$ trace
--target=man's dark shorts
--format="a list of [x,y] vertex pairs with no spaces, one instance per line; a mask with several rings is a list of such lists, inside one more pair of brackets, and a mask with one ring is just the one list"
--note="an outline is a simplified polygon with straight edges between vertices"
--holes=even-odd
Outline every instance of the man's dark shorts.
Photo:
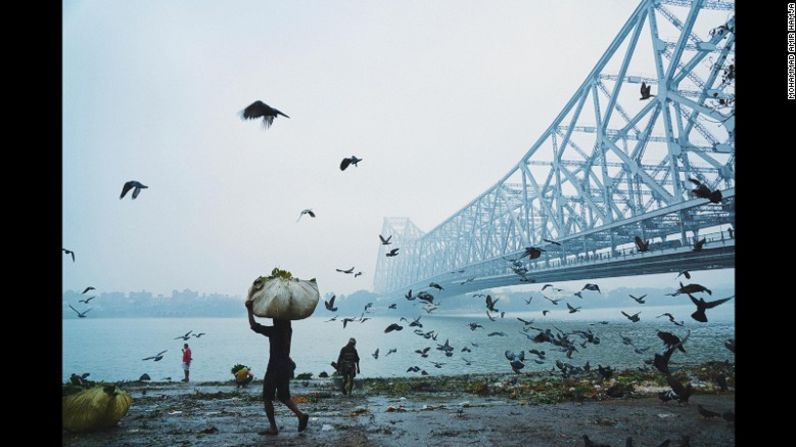
[[263,384],[263,396],[264,400],[269,400],[273,401],[276,394],[280,401],[285,401],[291,398],[289,389],[290,375],[290,367],[289,360],[272,360],[268,365]]

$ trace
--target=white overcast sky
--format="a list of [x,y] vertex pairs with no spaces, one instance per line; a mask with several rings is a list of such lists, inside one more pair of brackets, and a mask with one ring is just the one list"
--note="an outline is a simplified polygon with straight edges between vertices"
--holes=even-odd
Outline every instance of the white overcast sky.
[[[242,295],[254,279],[280,265],[302,278],[317,277],[322,293],[371,289],[383,217],[406,216],[427,232],[492,185],[516,163],[567,102],[637,5],[638,0],[474,1],[91,1],[64,1],[63,42],[63,245],[76,252],[77,263],[63,257],[63,290],[80,290],[91,284],[100,292],[146,290],[167,295],[173,288]],[[238,113],[257,98],[285,112],[267,132],[259,122],[241,120]],[[126,180],[138,180],[149,186],[135,201],[118,199]],[[707,286],[733,285],[732,270],[702,274]],[[613,286],[634,282],[646,286],[673,285],[669,274],[663,279],[624,278]],[[359,167],[339,172],[340,159],[353,154],[364,159]],[[365,273],[356,279],[333,270],[353,266]],[[313,208],[318,218],[295,221],[303,208]]]

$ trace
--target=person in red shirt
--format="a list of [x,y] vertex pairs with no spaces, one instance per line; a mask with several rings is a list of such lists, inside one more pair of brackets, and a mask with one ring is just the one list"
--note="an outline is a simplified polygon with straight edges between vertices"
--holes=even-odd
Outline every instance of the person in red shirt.
[[185,378],[181,381],[186,382],[190,381],[189,380],[189,372],[190,364],[192,360],[192,354],[188,344],[186,342],[182,350],[183,355],[182,360],[182,369],[183,367]]

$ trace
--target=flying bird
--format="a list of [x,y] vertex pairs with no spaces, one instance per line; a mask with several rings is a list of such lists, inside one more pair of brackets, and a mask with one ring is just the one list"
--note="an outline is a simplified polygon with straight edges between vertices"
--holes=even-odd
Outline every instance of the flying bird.
[[702,198],[707,199],[712,203],[720,203],[722,199],[722,194],[720,190],[716,190],[712,191],[704,184],[697,179],[689,178],[689,181],[697,187],[690,192],[698,198]]
[[62,247],[62,251],[66,254],[71,255],[73,262],[75,262],[75,255],[73,251],[63,248]]
[[693,283],[695,284],[684,285],[680,281],[680,288],[675,291],[675,292],[671,294],[667,294],[667,296],[677,296],[681,294],[691,294],[701,292],[705,292],[712,296],[712,291],[703,286],[699,284]]
[[334,306],[334,302],[336,298],[336,295],[332,295],[332,296],[328,301],[324,300],[324,304],[327,310],[334,312],[338,310],[338,308]]
[[356,267],[351,267],[351,268],[346,270],[342,269],[334,269],[338,272],[344,273],[346,274],[350,274],[354,272],[355,268]]
[[76,312],[79,318],[86,318],[86,313],[87,313],[92,309],[90,308],[82,312],[80,312],[76,309],[70,305],[69,306],[72,310]]
[[445,289],[442,286],[435,282],[431,282],[429,285],[429,287],[435,288],[441,291]]
[[683,326],[685,322],[681,321],[679,323],[676,321],[674,316],[670,313],[664,313],[656,317],[657,318],[664,317],[662,316],[667,316],[669,320],[673,323],[678,326]]
[[542,312],[543,316],[547,316],[545,315],[550,312],[549,310],[542,310]]
[[528,306],[531,302],[533,298],[533,296],[532,296],[527,299],[529,300],[525,300],[526,304],[528,304]]
[[639,236],[635,236],[635,243],[640,253],[641,252],[645,252],[649,250],[649,246],[650,242],[649,240],[642,240]]
[[190,337],[190,334],[194,331],[190,330],[184,335],[173,338],[175,339],[173,340],[182,339],[187,341]]
[[271,126],[275,118],[279,115],[289,118],[289,116],[278,110],[269,106],[263,102],[258,100],[245,108],[242,113],[242,119],[256,119],[262,117],[263,119],[263,124],[266,129]]
[[597,291],[598,293],[602,293],[601,292],[598,285],[596,284],[589,283],[585,284],[582,290],[584,290]]
[[375,358],[373,359],[378,359],[379,355],[379,349],[378,347],[374,353],[372,353],[372,356]]
[[388,305],[388,309],[397,309],[397,304],[395,303]]
[[694,243],[693,250],[691,251],[697,252],[702,250],[706,242],[706,238],[702,238],[701,240],[695,240]]
[[390,245],[391,243],[391,241],[392,235],[391,235],[385,239],[382,235],[379,235],[380,240],[382,245]]
[[167,350],[164,350],[153,356],[151,356],[141,359],[144,360],[149,360],[151,359],[155,361],[159,361],[163,358],[163,354],[167,352]]
[[487,295],[485,300],[487,309],[493,312],[499,312],[499,310],[494,307],[496,304],[500,299],[501,298],[494,299],[490,296],[492,295]]
[[362,275],[364,273],[360,271],[358,272],[353,275],[354,277],[355,278]]
[[357,157],[352,155],[350,158],[344,158],[341,162],[340,166],[340,170],[343,171],[350,165],[354,165],[354,166],[358,167],[358,163],[362,161],[363,159]]
[[298,222],[301,218],[302,216],[306,214],[315,219],[316,215],[312,209],[305,209],[303,210],[302,210],[297,221]]
[[495,331],[497,332],[492,332],[488,334],[489,337],[494,336],[499,336],[504,337],[508,335],[501,331]]
[[734,298],[734,295],[727,298],[717,300],[713,301],[707,302],[702,298],[697,299],[689,293],[688,295],[693,303],[697,306],[697,310],[693,313],[691,315],[694,320],[701,322],[707,322],[706,310],[717,306]]
[[573,307],[568,303],[566,303],[567,306],[569,310],[570,315],[572,313],[578,312],[581,308],[582,307]]
[[546,242],[559,246],[561,246],[561,243],[553,240],[545,239],[544,238],[542,239],[545,243]]
[[531,259],[535,259],[540,257],[542,252],[546,251],[545,250],[537,247],[530,246],[525,248],[525,252],[521,255],[519,259],[523,259],[521,258],[528,256],[530,260]]
[[202,336],[207,334],[203,332],[201,332],[197,334],[192,334],[192,336],[196,338],[200,338]]
[[475,331],[478,328],[483,328],[483,326],[475,322],[469,322],[468,325],[471,331]]
[[691,279],[691,276],[689,271],[683,271],[679,272],[676,278],[680,278],[678,277],[683,276],[687,279]]
[[95,290],[96,289],[92,286],[88,286],[90,287],[86,287],[82,293],[83,294],[84,294],[91,290]]
[[414,300],[417,298],[412,296],[412,290],[410,289],[405,295],[405,297],[406,299],[412,301],[410,300]]
[[126,182],[123,186],[122,193],[121,191],[120,199],[124,198],[127,193],[130,189],[133,189],[132,199],[136,199],[140,193],[142,189],[148,188],[148,186],[144,185],[140,182],[131,180]]
[[393,257],[398,255],[399,248],[395,248],[386,253],[387,258],[388,257]]
[[630,294],[629,293],[629,297],[634,300],[638,303],[641,304],[645,304],[644,298],[648,295],[646,294],[645,294],[639,297],[635,297],[634,295]]
[[650,98],[651,97],[656,96],[650,94],[651,90],[651,85],[648,85],[644,82],[643,81],[640,90],[641,96],[640,100],[646,100]]
[[393,353],[395,353],[397,352],[397,348],[392,348],[388,350],[387,354],[385,354],[385,357]]
[[388,333],[394,331],[399,331],[403,329],[403,326],[401,326],[395,323],[391,323],[384,331],[386,333]]
[[86,304],[93,299],[97,297],[96,296],[92,296],[86,299],[82,299],[78,301]]
[[640,321],[640,317],[637,316],[641,313],[639,311],[638,313],[631,315],[629,315],[623,311],[621,311],[622,314],[627,317],[630,321],[635,322],[636,322]]
[[525,368],[524,360],[525,362],[524,351],[521,351],[519,354],[506,350],[504,354],[507,359],[510,363],[512,369],[515,373],[519,373],[521,369]]

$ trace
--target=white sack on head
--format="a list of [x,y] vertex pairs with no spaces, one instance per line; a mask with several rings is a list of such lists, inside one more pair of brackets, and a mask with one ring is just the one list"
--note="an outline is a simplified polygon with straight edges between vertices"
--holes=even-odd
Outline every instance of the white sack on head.
[[314,278],[308,281],[292,277],[290,272],[274,269],[269,277],[261,277],[254,281],[248,292],[247,301],[253,301],[253,314],[262,317],[293,320],[302,319],[312,315],[320,299],[317,283]]

